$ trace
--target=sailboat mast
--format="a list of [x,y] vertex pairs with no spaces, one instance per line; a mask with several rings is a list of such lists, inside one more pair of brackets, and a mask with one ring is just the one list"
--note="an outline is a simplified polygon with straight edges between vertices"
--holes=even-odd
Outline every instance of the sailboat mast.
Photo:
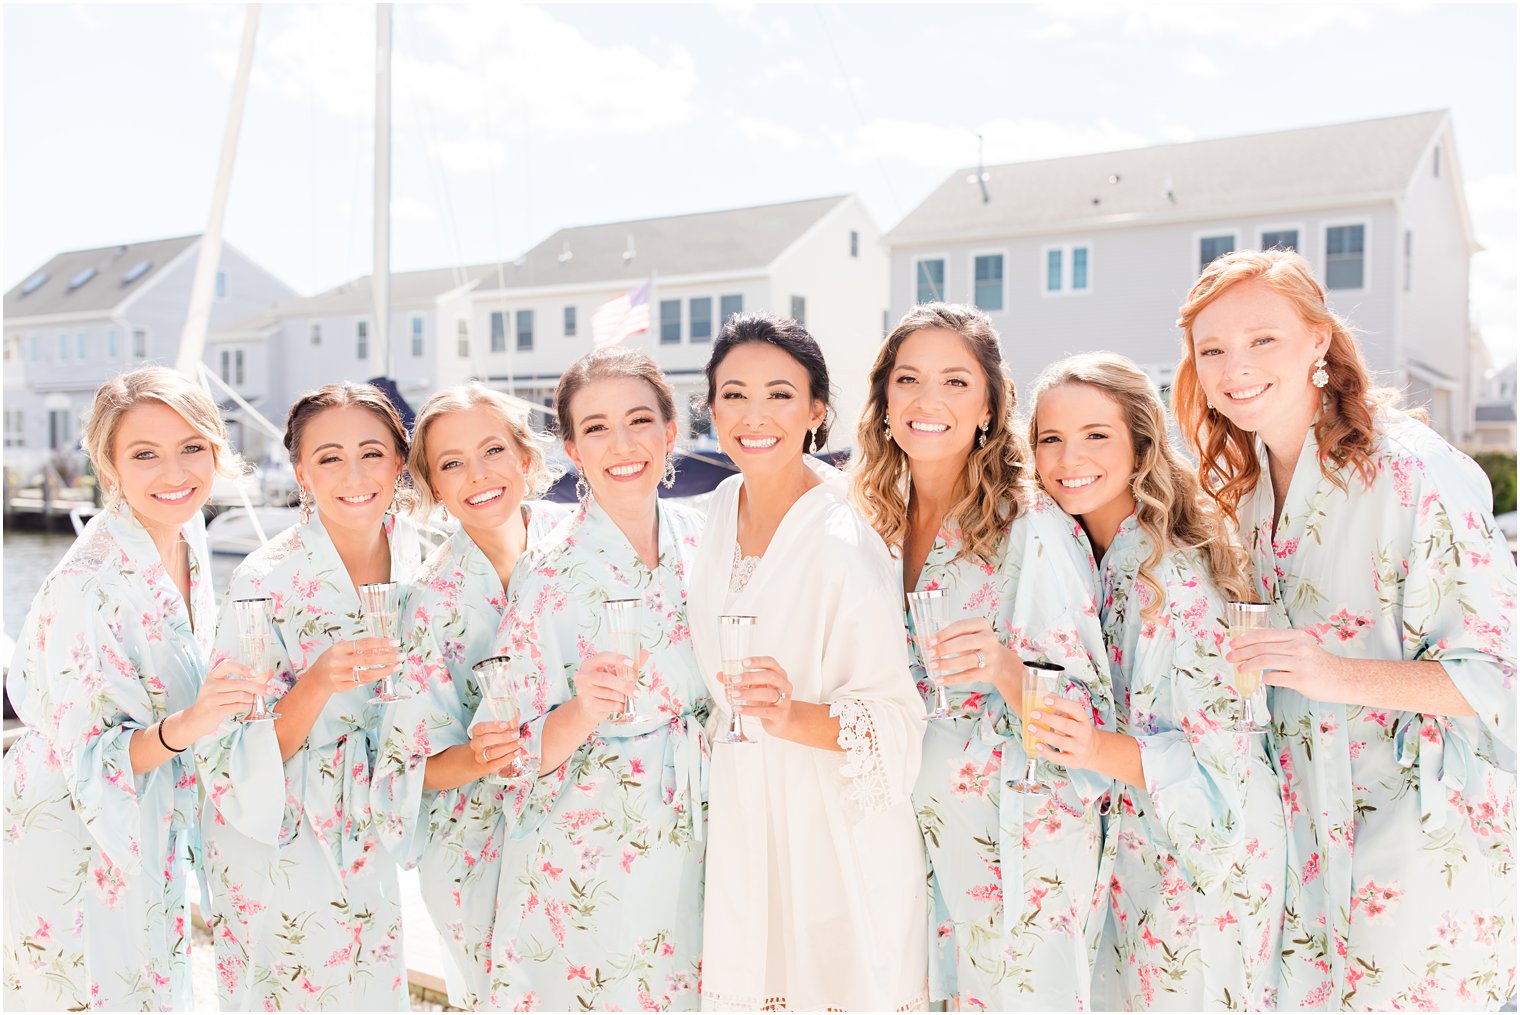
[[390,315],[390,273],[389,269],[390,227],[392,3],[380,3],[376,8],[375,109],[374,238],[374,260],[372,278],[372,312],[374,336],[384,377],[395,378],[394,355],[389,331]]
[[181,372],[198,380],[198,369],[204,350],[214,292],[213,288],[221,253],[223,225],[243,113],[248,89],[260,11],[259,4],[250,4],[246,10],[242,40],[220,155],[208,223],[201,238],[186,319],[183,327],[175,366]]

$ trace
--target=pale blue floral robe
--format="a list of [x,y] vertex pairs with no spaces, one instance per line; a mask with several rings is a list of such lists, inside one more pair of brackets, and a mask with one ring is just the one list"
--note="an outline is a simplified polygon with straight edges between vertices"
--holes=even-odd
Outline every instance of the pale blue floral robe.
[[1496,1009],[1514,993],[1516,960],[1514,822],[1516,724],[1515,671],[1515,564],[1492,516],[1490,484],[1478,467],[1429,428],[1392,409],[1376,414],[1375,479],[1370,488],[1349,468],[1343,488],[1322,474],[1312,429],[1299,458],[1274,535],[1265,448],[1258,442],[1263,480],[1240,504],[1242,537],[1253,554],[1264,594],[1279,606],[1278,623],[1314,633],[1330,653],[1360,659],[1440,661],[1477,716],[1455,718],[1311,701],[1294,691],[1274,687],[1269,694],[1291,834],[1281,1009]]
[[[443,945],[451,1004],[469,1009],[481,1007],[489,994],[490,944],[496,906],[504,828],[501,787],[483,779],[445,792],[423,789],[426,758],[470,741],[469,724],[482,697],[470,667],[496,652],[498,632],[508,597],[491,562],[461,528],[431,554],[409,589],[403,620],[408,699],[385,708],[371,803],[382,842],[402,866],[418,868],[422,896]],[[540,501],[526,506],[529,549],[543,546],[555,524],[569,513],[563,505]]]
[[1102,616],[1116,698],[1117,730],[1138,741],[1146,789],[1122,785],[1107,822],[1106,843],[1114,857],[1094,986],[1094,1008],[1112,1010],[1270,1010],[1275,1006],[1286,865],[1286,832],[1279,781],[1264,737],[1231,730],[1244,705],[1233,689],[1224,601],[1195,552],[1168,551],[1154,570],[1166,598],[1152,617],[1143,612],[1156,593],[1136,576],[1154,545],[1133,514],[1122,523],[1101,562]]
[[[197,747],[197,762],[207,797],[201,817],[220,1003],[222,1010],[402,1010],[409,1007],[396,865],[382,848],[370,815],[370,782],[380,718],[378,706],[367,703],[379,684],[360,683],[331,697],[313,725],[305,744],[283,764],[273,723],[224,724],[224,736],[204,739]],[[278,647],[275,679],[288,689],[336,641],[367,637],[356,589],[320,520],[318,516],[283,531],[248,557],[235,571],[227,599],[273,596]],[[420,564],[420,544],[409,522],[386,516],[392,581],[409,582]],[[238,621],[229,606],[217,637],[218,651],[238,656]]]
[[[933,912],[930,951],[931,998],[959,1000],[961,1010],[1086,1010],[1089,1006],[1091,952],[1103,914],[1094,909],[1099,890],[1102,839],[1099,801],[1106,798],[1113,782],[1094,773],[1041,763],[1039,777],[1056,791],[1052,796],[1028,797],[1006,787],[1009,779],[1023,778],[1027,764],[1018,714],[991,683],[977,682],[946,687],[956,717],[926,723],[922,766],[912,796],[928,853]],[[1066,693],[1089,702],[1103,725],[1112,727],[1112,696],[1095,598],[1093,567],[1073,521],[1042,492],[1031,491],[990,564],[958,555],[962,532],[950,522],[940,531],[919,576],[916,590],[946,589],[951,598],[949,621],[982,616],[1020,657],[1065,666]],[[936,700],[915,641],[911,648],[914,677],[929,707]]]
[[[642,562],[620,530],[592,498],[518,564],[498,645],[531,684],[520,703],[526,725],[522,765],[527,776],[509,785],[510,837],[504,846],[494,934],[490,1007],[523,1010],[694,1010],[699,1006],[702,888],[709,744],[702,728],[712,705],[696,664],[687,616],[687,580],[702,519],[690,508],[659,502],[659,565],[652,571]],[[547,714],[574,696],[574,675],[585,657],[613,648],[602,621],[605,600],[644,598],[642,647],[648,653],[635,706],[647,721],[626,727],[605,722],[553,773],[540,772],[542,735]],[[493,720],[487,710],[474,721]]]
[[94,517],[43,584],[22,628],[8,678],[10,698],[28,729],[5,756],[4,1003],[10,1010],[181,1010],[191,1007],[187,884],[195,835],[196,777],[190,754],[183,754],[134,777],[129,754],[132,734],[193,703],[207,672],[216,614],[203,523],[199,513],[182,529],[190,561],[191,595],[187,605],[149,535],[129,512],[106,511]]

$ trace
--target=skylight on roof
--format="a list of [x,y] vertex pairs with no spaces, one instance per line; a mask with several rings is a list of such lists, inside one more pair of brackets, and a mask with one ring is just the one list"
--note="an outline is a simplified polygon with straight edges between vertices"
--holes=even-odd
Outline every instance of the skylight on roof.
[[37,274],[27,281],[23,286],[21,290],[21,296],[25,296],[29,295],[49,280],[49,273],[44,271]]
[[137,263],[122,276],[121,285],[128,285],[134,282],[145,274],[152,266],[152,262],[148,260],[142,260]]
[[69,281],[68,288],[71,291],[82,286],[92,279],[97,273],[96,267],[88,267],[81,271]]

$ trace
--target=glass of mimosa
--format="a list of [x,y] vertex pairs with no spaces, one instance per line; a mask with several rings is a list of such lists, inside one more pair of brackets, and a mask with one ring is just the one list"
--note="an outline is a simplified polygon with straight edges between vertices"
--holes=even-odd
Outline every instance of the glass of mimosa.
[[952,717],[952,713],[945,688],[932,674],[929,662],[930,646],[934,637],[948,624],[949,599],[944,589],[932,589],[909,593],[907,597],[913,628],[926,675],[936,688],[935,708],[924,717],[928,721]]
[[1024,660],[1024,670],[1021,682],[1021,707],[1019,713],[1023,747],[1027,757],[1026,771],[1023,778],[1007,782],[1009,788],[1026,795],[1049,795],[1050,789],[1038,779],[1037,758],[1040,744],[1029,718],[1036,711],[1043,707],[1046,696],[1063,692],[1064,667],[1048,662]]
[[634,703],[640,671],[639,661],[644,603],[642,598],[607,600],[604,604],[604,614],[612,651],[629,658],[636,688],[627,698],[624,710],[609,717],[609,722],[618,725],[627,725],[644,722],[646,718],[637,713]]
[[[1232,666],[1233,684],[1242,701],[1243,714],[1237,718],[1233,728],[1236,732],[1254,734],[1266,733],[1270,728],[1257,718],[1271,721],[1266,699],[1266,688],[1262,681],[1260,669],[1245,669],[1239,666]],[[1269,603],[1230,600],[1226,605],[1228,634],[1231,639],[1248,631],[1271,628]]]

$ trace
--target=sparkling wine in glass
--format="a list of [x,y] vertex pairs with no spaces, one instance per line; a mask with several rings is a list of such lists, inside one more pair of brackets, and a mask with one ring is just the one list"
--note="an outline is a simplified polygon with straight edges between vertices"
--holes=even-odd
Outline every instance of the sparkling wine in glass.
[[[254,680],[262,687],[267,685],[273,674],[274,657],[273,603],[270,596],[235,600],[234,607],[238,623],[241,661],[252,671]],[[246,723],[270,721],[280,716],[269,707],[265,694],[260,692],[256,696],[252,707],[248,713],[234,717],[237,721]]]
[[635,706],[635,698],[639,676],[639,661],[644,603],[641,598],[609,600],[604,603],[604,617],[608,631],[612,651],[629,658],[635,683],[635,692],[629,695],[624,710],[609,717],[610,722],[617,725],[628,725],[644,722],[646,718],[637,713]]
[[[1234,686],[1242,701],[1243,714],[1238,717],[1232,728],[1237,732],[1252,734],[1266,733],[1270,728],[1257,718],[1271,719],[1266,700],[1266,690],[1261,678],[1261,669],[1246,669],[1235,665],[1232,669]],[[1271,628],[1270,604],[1250,601],[1230,601],[1225,605],[1229,636],[1233,638],[1248,631]]]
[[[515,727],[521,724],[519,695],[525,688],[525,681],[511,671],[509,656],[495,656],[477,662],[472,669],[482,693],[482,700],[493,720]],[[523,773],[515,759],[485,778],[490,782],[503,785]]]
[[[399,636],[400,585],[395,582],[362,583],[358,589],[366,632],[370,637],[397,640]],[[398,694],[395,685],[396,670],[392,669],[380,681],[379,688],[369,702],[374,703],[390,703],[402,700],[404,696]],[[382,667],[364,667],[364,669],[374,669]]]
[[716,736],[715,741],[719,743],[746,744],[757,742],[744,736],[741,719],[736,710],[735,685],[741,680],[744,671],[743,660],[753,654],[752,641],[757,618],[753,616],[737,615],[722,615],[720,619],[720,650],[722,671],[720,675],[731,719],[728,729]]
[[1026,772],[1021,779],[1008,781],[1008,788],[1025,795],[1049,795],[1050,789],[1038,778],[1037,765],[1039,742],[1036,736],[1028,717],[1043,706],[1046,695],[1061,692],[1061,684],[1064,677],[1064,667],[1052,663],[1026,660],[1021,685],[1021,708],[1019,713],[1022,733],[1022,744],[1027,757]]
[[943,588],[911,592],[907,596],[912,624],[927,678],[934,684],[936,691],[935,708],[924,717],[926,721],[950,718],[952,714],[945,688],[932,675],[929,660],[930,645],[933,639],[948,623],[949,600],[947,592]]

